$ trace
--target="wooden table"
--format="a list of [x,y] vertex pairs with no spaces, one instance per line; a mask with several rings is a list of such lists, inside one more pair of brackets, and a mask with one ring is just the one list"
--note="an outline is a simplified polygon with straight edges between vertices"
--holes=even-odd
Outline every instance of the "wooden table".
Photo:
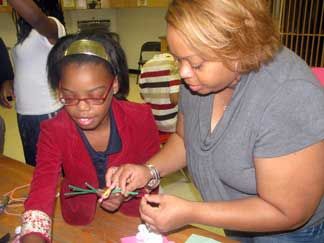
[[[120,213],[108,213],[98,207],[94,221],[90,224],[86,226],[73,226],[66,223],[61,216],[59,199],[57,201],[53,223],[53,242],[70,243],[74,242],[81,243],[94,243],[107,242],[109,243],[120,242],[120,238],[135,235],[137,231],[137,227],[140,222],[139,218],[126,216]],[[27,165],[23,163],[4,156],[0,154],[0,196],[18,186],[24,185],[30,182],[32,177],[33,167]],[[236,242],[229,239],[211,232],[206,231],[192,226],[188,226],[176,232],[167,235],[168,239],[178,243],[185,242],[192,233],[212,238],[222,242]],[[7,215],[3,213],[0,216],[0,237],[9,232],[13,235],[15,227],[17,227],[20,223],[20,217]],[[18,195],[27,195],[28,191],[28,188],[19,192]],[[19,210],[22,212],[23,208]]]

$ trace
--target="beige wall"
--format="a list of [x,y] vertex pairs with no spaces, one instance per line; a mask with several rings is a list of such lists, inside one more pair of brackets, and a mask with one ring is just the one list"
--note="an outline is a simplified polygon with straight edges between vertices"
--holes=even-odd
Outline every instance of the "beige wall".
[[[125,8],[121,9],[107,9],[85,10],[81,10],[65,11],[65,17],[67,32],[69,33],[73,33],[77,31],[77,20],[102,19],[111,19],[111,31],[116,32],[120,35],[121,44],[125,51],[127,56],[129,67],[133,69],[137,69],[137,64],[141,45],[146,41],[150,41],[159,40],[159,36],[165,35],[166,23],[165,25],[164,17],[166,10],[165,8]],[[0,13],[0,35],[8,46],[11,47],[16,43],[16,32],[15,27],[11,18],[11,14],[5,13]]]
[[7,13],[0,13],[0,35],[2,39],[3,39],[7,46],[11,47],[15,44],[16,40],[16,30],[11,17],[11,14]]
[[164,19],[166,9],[158,8],[131,8],[127,9],[121,9],[117,10],[117,32],[120,34],[121,44],[125,51],[127,56],[128,62],[130,68],[137,69],[140,50],[142,44],[147,41],[159,41],[159,36],[165,35],[166,31],[166,25]]

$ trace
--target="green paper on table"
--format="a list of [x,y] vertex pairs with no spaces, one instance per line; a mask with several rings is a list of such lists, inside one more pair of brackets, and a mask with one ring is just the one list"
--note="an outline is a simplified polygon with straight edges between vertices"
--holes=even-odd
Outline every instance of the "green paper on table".
[[193,234],[184,242],[187,243],[220,243],[219,241],[206,237],[194,234]]

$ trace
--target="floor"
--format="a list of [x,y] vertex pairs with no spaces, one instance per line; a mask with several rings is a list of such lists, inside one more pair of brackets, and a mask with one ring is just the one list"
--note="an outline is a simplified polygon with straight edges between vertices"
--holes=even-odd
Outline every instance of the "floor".
[[[7,156],[15,159],[24,162],[23,152],[17,125],[16,114],[15,109],[7,109],[0,107],[0,115],[4,118],[6,125],[5,143],[4,150],[4,154]],[[183,173],[178,172],[162,179],[161,184],[161,192],[178,196],[188,200],[195,201],[200,201],[201,199],[199,193],[195,187],[190,181]],[[139,88],[136,82],[136,75],[130,75],[130,93],[128,97],[129,100],[137,102],[143,102],[139,94]],[[199,225],[195,225],[206,229],[223,235],[223,230],[212,227],[208,227]]]

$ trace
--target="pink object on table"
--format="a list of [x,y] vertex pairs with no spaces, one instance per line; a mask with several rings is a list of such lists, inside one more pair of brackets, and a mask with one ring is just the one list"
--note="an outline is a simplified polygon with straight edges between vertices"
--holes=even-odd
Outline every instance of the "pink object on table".
[[317,78],[324,87],[324,68],[318,67],[314,67],[310,69],[312,69],[312,71]]
[[[127,237],[121,238],[121,243],[138,243],[137,239],[136,241],[136,236],[129,236],[131,237]],[[173,241],[168,241],[166,237],[163,237],[163,243],[173,243]]]

